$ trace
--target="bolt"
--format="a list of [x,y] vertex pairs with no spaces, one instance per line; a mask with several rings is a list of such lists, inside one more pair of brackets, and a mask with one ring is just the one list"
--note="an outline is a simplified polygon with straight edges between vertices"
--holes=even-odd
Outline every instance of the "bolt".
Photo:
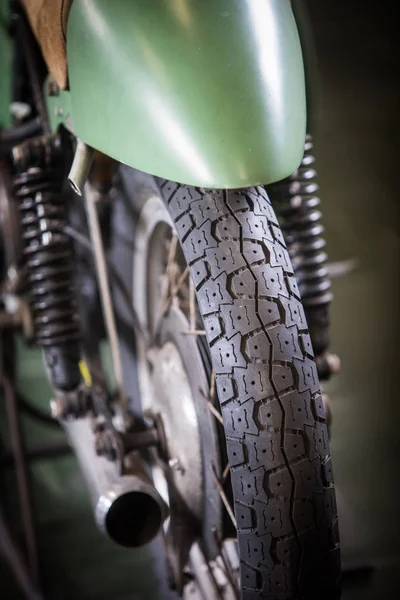
[[181,473],[182,474],[184,474],[185,470],[180,463],[181,462],[177,459],[179,458],[170,458],[168,462],[169,467],[174,471],[177,471]]
[[105,429],[105,430],[97,433],[96,438],[95,444],[96,450],[97,455],[105,457],[108,461],[115,462],[121,454],[120,442],[115,433],[112,431]]
[[60,91],[60,90],[56,82],[51,78],[49,78],[47,85],[47,94],[50,96],[58,96]]

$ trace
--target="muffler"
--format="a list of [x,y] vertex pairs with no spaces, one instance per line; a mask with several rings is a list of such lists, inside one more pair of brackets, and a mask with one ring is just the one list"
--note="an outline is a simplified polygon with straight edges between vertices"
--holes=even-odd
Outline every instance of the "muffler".
[[130,458],[129,473],[120,476],[118,465],[95,453],[95,438],[92,428],[92,420],[85,418],[72,421],[62,421],[63,428],[66,432],[70,444],[79,462],[92,502],[96,523],[100,530],[118,544],[127,547],[138,547],[149,543],[159,532],[168,513],[167,506],[151,482],[144,470],[139,457]]

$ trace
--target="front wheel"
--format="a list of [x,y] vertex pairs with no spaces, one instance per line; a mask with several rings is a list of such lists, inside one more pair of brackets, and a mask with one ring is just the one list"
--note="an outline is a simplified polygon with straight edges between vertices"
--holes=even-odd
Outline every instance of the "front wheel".
[[[153,402],[162,420],[163,406],[168,405],[167,426],[167,444],[178,457],[179,424],[185,423],[185,398],[190,395],[199,421],[199,439],[193,437],[192,450],[197,447],[197,458],[187,467],[170,455],[161,467],[167,492],[193,526],[192,542],[198,542],[209,565],[215,558],[216,551],[211,539],[222,546],[227,538],[236,537],[239,556],[238,596],[244,599],[331,600],[340,598],[339,580],[340,568],[337,515],[328,436],[318,378],[304,312],[290,260],[280,228],[265,190],[261,188],[233,191],[200,190],[166,181],[151,184],[143,186],[145,199],[138,220],[133,265],[140,265],[141,277],[135,289],[135,267],[132,272],[136,308],[143,317],[151,343],[144,343],[138,371],[147,363],[145,379],[152,380],[152,392],[145,408],[148,414]],[[153,215],[158,211],[166,215],[156,223],[143,244],[143,215]],[[168,385],[188,389],[175,406],[168,401]],[[198,347],[204,370],[193,367],[197,359],[188,357]],[[208,426],[199,415],[206,405],[214,422]],[[195,344],[191,349],[180,342],[182,336]],[[171,373],[186,373],[177,384]],[[218,510],[215,492],[219,494],[223,512]],[[183,480],[190,469],[192,473],[188,486]],[[176,423],[176,436],[168,428],[171,423]],[[188,450],[181,453],[184,464]],[[199,503],[195,500],[207,488]],[[171,500],[171,521],[174,511]]]

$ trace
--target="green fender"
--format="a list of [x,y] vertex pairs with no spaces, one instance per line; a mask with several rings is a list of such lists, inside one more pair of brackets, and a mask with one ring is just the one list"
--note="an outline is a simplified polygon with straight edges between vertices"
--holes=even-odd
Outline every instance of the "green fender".
[[286,177],[297,168],[302,158],[306,124],[305,79],[301,48],[296,23],[289,0],[74,0],[68,21],[67,44],[70,91],[48,99],[53,128],[63,121],[80,138],[91,146],[122,162],[151,174],[187,184],[211,188],[232,188],[266,184]]

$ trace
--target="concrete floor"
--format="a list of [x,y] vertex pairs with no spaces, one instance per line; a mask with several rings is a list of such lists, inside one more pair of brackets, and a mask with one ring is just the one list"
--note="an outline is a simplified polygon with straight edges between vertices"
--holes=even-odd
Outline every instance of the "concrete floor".
[[[332,444],[338,492],[344,567],[373,566],[372,573],[351,572],[345,575],[344,600],[390,600],[398,597],[400,588],[399,533],[397,478],[400,460],[399,409],[397,386],[398,358],[398,305],[400,240],[398,183],[400,87],[398,83],[399,63],[393,17],[379,5],[357,0],[309,0],[320,62],[321,81],[316,136],[319,177],[331,260],[357,258],[358,266],[350,275],[334,282],[335,299],[332,311],[332,349],[342,358],[342,373],[327,387],[333,403],[334,423]],[[53,461],[36,463],[34,468],[41,549],[49,596],[56,599],[141,600],[157,597],[154,574],[147,553],[118,550],[98,535],[93,524],[83,482],[72,457],[63,457]],[[40,377],[41,368],[39,353],[32,351],[21,355],[21,389],[45,406],[51,391]],[[0,579],[5,598],[19,598],[12,586],[6,567],[0,564]],[[30,436],[32,443],[43,435],[44,429],[30,426]],[[9,493],[13,481],[7,476]],[[55,431],[52,436],[63,435]]]

